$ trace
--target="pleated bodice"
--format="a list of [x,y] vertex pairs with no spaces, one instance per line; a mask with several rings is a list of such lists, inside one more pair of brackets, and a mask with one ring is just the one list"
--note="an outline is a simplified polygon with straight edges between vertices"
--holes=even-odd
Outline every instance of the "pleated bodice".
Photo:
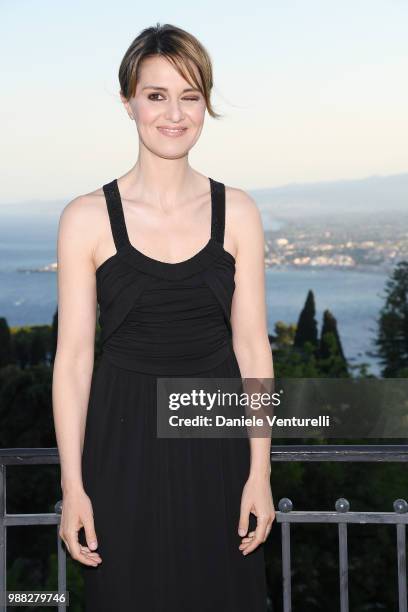
[[232,333],[230,321],[231,306],[234,289],[235,258],[223,248],[225,221],[225,185],[210,178],[211,198],[211,236],[206,246],[189,259],[174,264],[158,261],[138,251],[129,241],[120,193],[116,179],[103,186],[113,236],[117,252],[103,263],[96,271],[97,293],[99,308],[99,320],[102,330],[102,342],[103,354],[113,364],[131,370],[160,375],[191,375],[218,365],[230,355],[232,350]]

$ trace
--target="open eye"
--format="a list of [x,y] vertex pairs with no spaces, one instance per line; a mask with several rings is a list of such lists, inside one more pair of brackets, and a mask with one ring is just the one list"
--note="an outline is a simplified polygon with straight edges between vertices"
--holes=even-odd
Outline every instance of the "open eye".
[[150,99],[154,101],[157,101],[157,99],[153,99],[152,96],[160,96],[161,94],[157,92],[155,93],[149,94],[148,99]]

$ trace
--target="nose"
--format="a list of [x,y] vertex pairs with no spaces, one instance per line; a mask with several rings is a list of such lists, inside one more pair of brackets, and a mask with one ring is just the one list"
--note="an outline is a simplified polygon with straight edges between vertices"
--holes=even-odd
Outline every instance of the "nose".
[[173,100],[169,99],[168,103],[166,106],[166,119],[167,119],[173,122],[178,122],[182,120],[184,116],[179,102],[177,99]]

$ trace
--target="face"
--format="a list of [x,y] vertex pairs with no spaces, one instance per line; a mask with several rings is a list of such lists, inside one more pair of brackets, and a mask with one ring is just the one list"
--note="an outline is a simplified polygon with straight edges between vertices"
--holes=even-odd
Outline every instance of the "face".
[[203,128],[206,106],[204,96],[186,81],[166,58],[158,55],[144,59],[141,67],[139,80],[137,84],[135,95],[128,101],[121,96],[124,105],[130,117],[135,120],[140,140],[150,150],[161,157],[174,158],[184,156],[192,147],[198,139]]

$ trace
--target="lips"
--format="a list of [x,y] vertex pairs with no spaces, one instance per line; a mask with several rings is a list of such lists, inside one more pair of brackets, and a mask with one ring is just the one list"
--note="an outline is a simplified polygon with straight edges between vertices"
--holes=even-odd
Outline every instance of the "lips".
[[169,136],[180,136],[186,132],[187,128],[172,128],[163,126],[159,126],[157,129],[163,134]]

